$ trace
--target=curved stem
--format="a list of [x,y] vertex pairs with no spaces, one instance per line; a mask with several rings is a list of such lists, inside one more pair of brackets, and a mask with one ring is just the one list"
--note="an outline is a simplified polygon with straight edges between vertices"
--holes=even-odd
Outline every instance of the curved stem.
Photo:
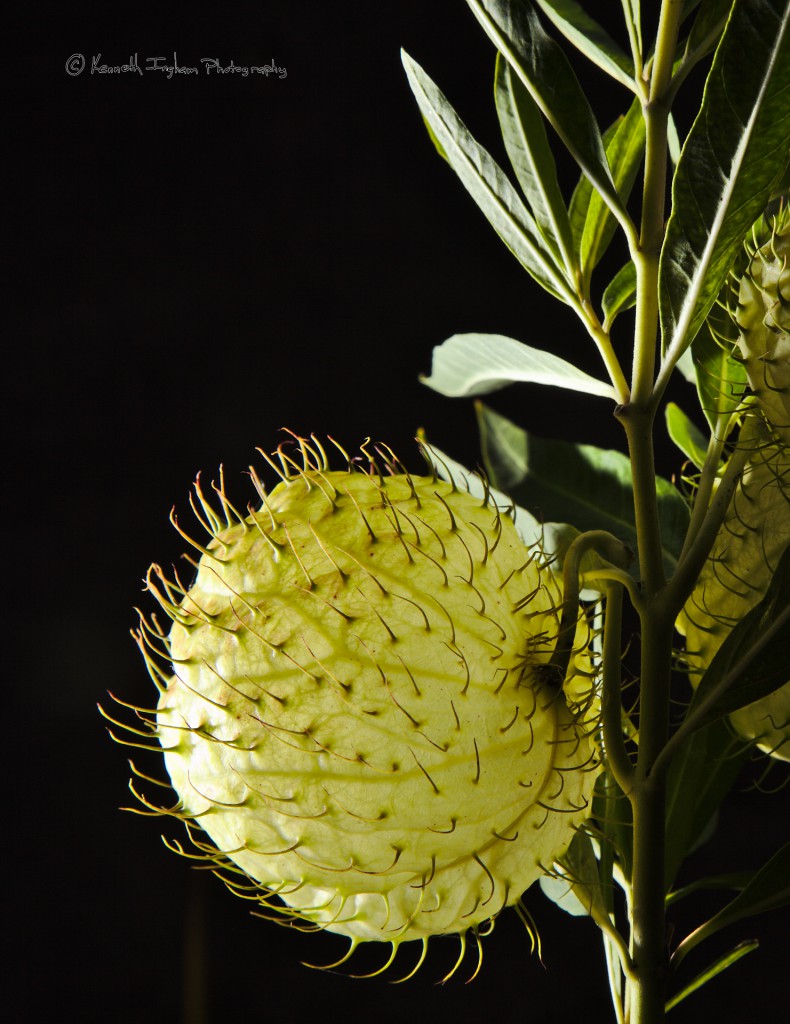
[[596,530],[582,533],[571,542],[565,554],[563,562],[563,599],[560,611],[560,621],[556,644],[548,664],[556,674],[558,685],[562,684],[567,674],[579,619],[580,583],[581,574],[580,565],[582,557],[592,549],[608,561],[621,564],[629,559],[630,554],[624,544],[607,531]]

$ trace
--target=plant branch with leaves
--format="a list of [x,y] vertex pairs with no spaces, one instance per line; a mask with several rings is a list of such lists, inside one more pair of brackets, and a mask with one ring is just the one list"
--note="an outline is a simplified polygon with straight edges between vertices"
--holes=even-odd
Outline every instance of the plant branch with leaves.
[[[755,947],[744,942],[679,988],[674,974],[687,952],[721,927],[790,900],[790,855],[786,846],[750,879],[738,883],[739,895],[692,934],[669,945],[666,916],[677,871],[756,746],[776,762],[790,760],[790,473],[790,290],[787,174],[790,151],[790,6],[783,0],[662,0],[652,49],[644,49],[641,4],[622,0],[627,51],[575,0],[468,0],[469,7],[496,48],[495,96],[505,148],[521,192],[469,131],[425,71],[405,55],[406,72],[433,141],[505,243],[535,281],[574,311],[601,356],[603,381],[552,353],[500,335],[456,335],[437,348],[427,384],[449,397],[476,396],[516,381],[586,392],[612,402],[629,455],[538,439],[482,405],[478,406],[485,464],[491,480],[525,510],[540,510],[557,565],[564,561],[564,609],[552,662],[561,671],[567,666],[569,629],[581,585],[599,631],[603,773],[592,815],[560,862],[567,886],[545,890],[567,908],[571,892],[602,929],[616,1021],[650,1024]],[[622,116],[603,133],[559,39],[633,94]],[[694,67],[714,52],[699,110],[680,150],[672,110]],[[653,448],[661,413],[690,470],[684,492],[656,475]],[[626,709],[622,695],[623,599],[638,624],[638,698]],[[677,374],[696,386],[709,437],[664,393]],[[592,272],[618,235],[628,259],[595,299]],[[565,147],[582,175],[569,203],[558,185],[553,146]],[[630,367],[613,343],[612,325],[632,306],[635,312]],[[671,698],[685,689],[686,712],[679,720],[671,712]],[[611,555],[616,544],[634,549],[632,565]],[[623,907],[611,898],[613,886],[624,893]],[[595,850],[579,868],[581,846]],[[641,167],[642,195],[631,195]],[[699,772],[712,781],[699,791]]]
[[[277,481],[270,491],[251,467],[257,502],[240,513],[219,478],[210,501],[198,478],[190,504],[208,541],[195,541],[172,519],[193,550],[191,584],[153,564],[145,581],[162,612],[142,620],[135,635],[158,695],[155,708],[119,703],[131,726],[103,712],[129,746],[163,757],[177,801],[160,807],[140,786],[170,786],[135,767],[130,786],[144,813],[184,826],[196,853],[169,839],[170,848],[206,866],[264,912],[295,928],[335,931],[350,942],[343,964],[362,942],[389,943],[388,969],[402,945],[422,944],[414,975],[433,935],[460,935],[459,968],[471,937],[477,952],[496,915],[513,906],[540,946],[522,895],[534,882],[569,915],[590,918],[600,931],[614,1022],[652,1024],[757,947],[748,937],[689,976],[687,958],[725,928],[790,904],[790,845],[780,846],[762,866],[723,864],[711,878],[685,878],[687,856],[714,830],[719,809],[752,760],[785,779],[790,753],[790,2],[783,0],[661,0],[652,44],[639,0],[622,0],[621,44],[575,0],[467,0],[496,53],[492,63],[496,111],[513,178],[473,136],[430,76],[406,54],[405,71],[434,145],[533,282],[570,310],[598,368],[592,373],[554,352],[500,334],[456,334],[436,348],[427,384],[448,397],[480,396],[512,383],[586,394],[622,426],[622,451],[537,437],[478,402],[484,478],[422,441],[428,474],[411,475],[386,444],[366,441],[354,457],[329,440],[345,468],[333,469],[321,440],[293,435],[264,459]],[[585,60],[624,92],[620,116],[603,132],[574,68]],[[693,71],[714,54],[691,129],[678,128],[678,98],[687,106]],[[679,450],[679,486],[656,472],[655,443],[664,426]],[[678,903],[693,909],[702,892],[731,894],[687,932],[672,918]],[[568,199],[557,176],[560,153],[579,177]]]

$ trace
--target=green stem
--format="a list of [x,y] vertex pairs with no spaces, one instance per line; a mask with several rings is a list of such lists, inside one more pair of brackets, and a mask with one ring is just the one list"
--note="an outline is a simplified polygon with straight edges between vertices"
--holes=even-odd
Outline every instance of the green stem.
[[642,633],[640,720],[640,738],[634,785],[630,796],[633,814],[633,856],[632,955],[637,981],[632,986],[632,1007],[631,1024],[659,1024],[664,1018],[665,986],[667,974],[667,962],[665,932],[664,872],[666,773],[652,771],[667,741],[669,728],[669,702],[673,620],[665,611],[660,596],[648,601],[641,621]]
[[628,442],[632,470],[634,509],[641,579],[644,596],[654,594],[663,588],[665,582],[660,525],[657,500],[652,430],[654,419],[653,411],[648,407],[640,408],[632,402],[624,407],[619,407],[615,414],[624,426]]
[[607,531],[595,530],[580,534],[569,545],[563,560],[563,596],[557,640],[548,664],[555,672],[557,685],[561,686],[566,676],[574,644],[579,615],[579,600],[581,571],[580,566],[583,556],[591,550],[616,565],[627,563],[630,553],[624,544]]
[[613,582],[607,588],[603,653],[602,727],[605,759],[613,777],[624,794],[628,795],[633,784],[634,770],[624,744],[622,722],[621,678],[622,588]]
[[660,1024],[664,1017],[667,964],[665,938],[664,867],[666,786],[664,773],[651,772],[668,738],[670,685],[674,618],[662,598],[665,586],[652,435],[657,404],[654,397],[659,320],[658,269],[663,241],[667,176],[668,92],[682,9],[682,0],[662,0],[648,99],[643,108],[646,131],[644,191],[639,248],[633,255],[637,277],[637,303],[631,403],[616,412],[626,431],[632,467],[634,505],[642,583],[639,749],[630,798],[633,813],[632,952],[636,981],[628,980],[630,1024]]
[[605,366],[611,382],[617,394],[617,399],[620,404],[626,404],[630,397],[629,387],[618,358],[614,350],[609,332],[603,328],[588,299],[582,299],[579,313],[590,336],[595,343]]

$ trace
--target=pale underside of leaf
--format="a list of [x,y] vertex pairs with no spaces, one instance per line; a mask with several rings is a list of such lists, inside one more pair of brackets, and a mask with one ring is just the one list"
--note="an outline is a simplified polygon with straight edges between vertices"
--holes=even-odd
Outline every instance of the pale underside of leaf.
[[452,397],[463,397],[491,392],[514,382],[532,383],[554,386],[616,400],[616,392],[612,386],[589,375],[552,353],[537,349],[502,335],[478,334],[471,333],[453,336],[434,349],[431,375],[423,378],[423,382],[442,394]]
[[573,275],[576,269],[568,212],[559,187],[553,154],[549,145],[542,114],[530,95],[501,54],[497,54],[495,85],[496,106],[505,146],[516,176],[541,232],[551,248],[562,260],[569,274]]
[[634,90],[634,71],[633,62],[598,22],[591,17],[576,0],[536,0],[539,7],[561,33],[591,61],[630,90]]

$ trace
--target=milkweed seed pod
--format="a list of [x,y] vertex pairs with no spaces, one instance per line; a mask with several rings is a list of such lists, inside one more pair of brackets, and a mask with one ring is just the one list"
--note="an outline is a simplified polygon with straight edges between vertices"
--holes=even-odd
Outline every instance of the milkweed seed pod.
[[[557,631],[558,586],[539,549],[528,549],[488,495],[481,501],[450,482],[406,474],[386,449],[332,472],[320,444],[299,440],[298,460],[279,448],[281,482],[267,495],[253,471],[261,507],[238,515],[219,487],[222,517],[198,493],[197,511],[209,533],[191,588],[153,568],[148,583],[172,621],[169,636],[145,622],[139,637],[161,695],[152,728],[180,803],[171,811],[184,819],[201,852],[231,873],[229,884],[292,920],[343,934],[352,941],[399,942],[476,929],[518,898],[568,844],[588,810],[598,766],[588,711],[592,687],[583,650],[573,654],[568,692],[549,685],[545,670]],[[578,643],[588,640],[582,617]]]
[[[775,219],[770,222],[770,230],[755,228],[755,248],[748,250],[751,258],[740,283],[736,319],[739,330],[738,348],[743,359],[749,381],[764,414],[783,445],[790,446],[790,212],[785,205]],[[765,241],[760,240],[767,233],[771,236]]]
[[[765,595],[774,569],[790,541],[790,450],[777,443],[767,443],[756,450],[749,460],[709,557],[692,594],[677,624],[686,641],[692,686],[696,686],[706,668],[731,630]],[[781,760],[790,761],[790,686],[789,682],[773,693],[733,713],[729,719],[738,734],[756,742],[759,748]]]

